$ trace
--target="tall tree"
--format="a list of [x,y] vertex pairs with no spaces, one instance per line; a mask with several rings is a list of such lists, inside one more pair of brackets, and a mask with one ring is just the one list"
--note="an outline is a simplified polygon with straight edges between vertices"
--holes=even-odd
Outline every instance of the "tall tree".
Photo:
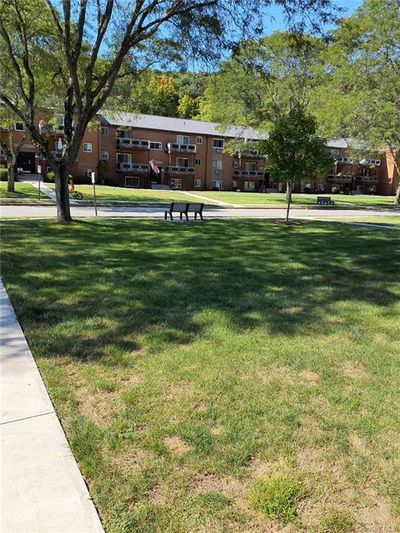
[[287,183],[287,200],[286,223],[288,223],[293,189],[294,184],[311,179],[318,174],[328,170],[332,167],[333,161],[332,157],[325,147],[326,140],[316,135],[317,126],[314,118],[305,112],[304,107],[296,106],[286,113],[280,114],[274,121],[269,133],[269,139],[263,143],[263,147],[268,156],[268,163],[271,174],[276,181]]
[[[367,151],[387,151],[391,153],[399,178],[400,151],[400,0],[364,0],[363,4],[348,18],[339,20],[337,29],[333,30],[331,43],[325,54],[325,81],[315,90],[311,101],[324,135],[346,137],[362,144]],[[395,201],[400,204],[400,183]]]
[[[160,44],[169,47],[216,59],[225,45],[231,46],[247,32],[260,31],[261,9],[270,4],[271,0],[137,0],[133,1],[99,0],[7,0],[0,4],[0,42],[1,56],[6,55],[8,59],[1,67],[1,77],[12,80],[13,90],[8,90],[6,85],[0,83],[0,99],[25,125],[41,157],[45,159],[55,174],[58,217],[61,222],[71,221],[68,192],[68,171],[76,158],[86,127],[105,104],[117,79],[125,74],[140,71],[143,62],[155,59],[152,51],[160,50]],[[55,158],[45,137],[38,127],[37,107],[47,101],[38,99],[39,78],[50,71],[56,73],[47,86],[48,92],[58,95],[64,114],[64,139],[61,157]],[[279,4],[287,10],[288,14],[297,13],[292,19],[297,26],[304,27],[305,19],[300,16],[305,13],[312,23],[327,20],[331,12],[330,0],[279,0]],[[15,102],[15,94],[24,101],[22,107]]]

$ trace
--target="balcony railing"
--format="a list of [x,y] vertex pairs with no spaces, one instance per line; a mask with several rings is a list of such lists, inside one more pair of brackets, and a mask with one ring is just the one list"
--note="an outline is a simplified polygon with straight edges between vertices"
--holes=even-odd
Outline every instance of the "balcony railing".
[[166,152],[171,152],[190,153],[196,153],[196,145],[194,144],[187,144],[169,143],[169,145],[167,144],[166,148]]
[[234,177],[247,178],[245,177],[252,178],[263,179],[265,176],[264,171],[250,171],[246,170],[234,169],[233,171],[233,175]]
[[117,165],[117,171],[126,171],[138,173],[145,173],[149,172],[150,166],[147,164],[128,163],[118,162]]
[[143,139],[121,138],[117,138],[117,148],[120,149],[128,149],[149,150],[150,148],[150,141],[148,140]]
[[172,166],[167,166],[166,168],[165,166],[165,173],[171,175],[171,176],[176,175],[194,175],[195,171],[195,168],[193,167]]
[[[234,157],[237,159],[246,159],[261,160],[265,160],[266,156],[256,151],[250,151],[248,152],[235,152]],[[240,158],[239,156],[240,153]]]

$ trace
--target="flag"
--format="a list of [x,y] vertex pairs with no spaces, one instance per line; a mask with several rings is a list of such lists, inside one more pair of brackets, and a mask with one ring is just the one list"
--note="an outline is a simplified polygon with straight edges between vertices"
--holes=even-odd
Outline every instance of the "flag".
[[155,160],[151,160],[149,163],[151,168],[154,173],[158,175],[160,173],[160,169],[159,168],[154,161]]

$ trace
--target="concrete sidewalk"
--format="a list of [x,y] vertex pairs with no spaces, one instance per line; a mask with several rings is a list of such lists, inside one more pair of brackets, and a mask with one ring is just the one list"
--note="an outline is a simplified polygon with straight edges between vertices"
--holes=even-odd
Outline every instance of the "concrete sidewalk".
[[55,412],[27,343],[4,288],[0,280],[0,316],[1,342],[0,346],[1,394],[0,444],[1,448],[1,508],[0,531],[7,533],[102,533],[103,528]]

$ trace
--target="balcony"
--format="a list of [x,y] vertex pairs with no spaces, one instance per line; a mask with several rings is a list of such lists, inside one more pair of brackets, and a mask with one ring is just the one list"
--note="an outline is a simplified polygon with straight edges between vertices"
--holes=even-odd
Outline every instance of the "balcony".
[[139,173],[148,173],[150,168],[151,167],[147,164],[142,164],[128,163],[118,162],[117,165],[117,171],[121,171]]
[[[246,160],[250,159],[255,160],[265,160],[266,156],[262,154],[261,154],[257,151],[250,151],[246,152],[235,152],[234,157],[234,158],[239,159],[246,159]],[[239,153],[241,154],[239,158]]]
[[266,176],[265,175],[264,171],[252,171],[246,170],[234,169],[233,172],[233,177],[240,178],[245,178],[262,179]]
[[166,152],[183,153],[196,153],[196,145],[194,144],[187,144],[169,143],[169,148],[167,144]]
[[148,140],[143,139],[121,138],[117,138],[116,145],[117,143],[117,149],[124,149],[149,150],[150,148],[150,141]]
[[195,168],[193,167],[172,166],[167,166],[166,168],[165,166],[165,173],[171,176],[194,175],[195,173]]

